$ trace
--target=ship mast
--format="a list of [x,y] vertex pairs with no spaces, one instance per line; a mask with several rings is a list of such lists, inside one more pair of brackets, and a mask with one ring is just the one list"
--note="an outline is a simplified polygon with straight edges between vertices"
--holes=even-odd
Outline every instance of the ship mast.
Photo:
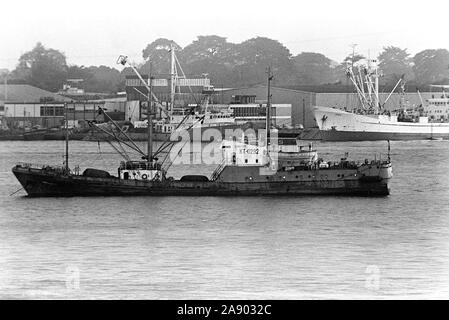
[[268,148],[271,142],[270,139],[271,119],[271,82],[273,78],[273,76],[271,72],[271,68],[269,65],[267,73],[268,74],[267,81],[267,95],[266,118],[266,139],[267,151],[268,153]]
[[69,166],[68,162],[69,152],[68,126],[68,118],[67,103],[64,103],[65,115],[65,169],[68,174],[69,170]]
[[171,58],[170,79],[170,113],[173,112],[174,108],[175,99],[176,81],[177,83],[176,70],[175,49],[174,45],[172,43],[170,48],[171,54]]
[[147,123],[148,139],[147,143],[148,143],[147,149],[148,155],[148,164],[151,164],[153,159],[152,160],[153,155],[152,148],[153,143],[152,138],[152,130],[153,126],[152,121],[153,103],[152,90],[152,63],[150,60],[149,69],[149,93],[148,95],[149,99],[147,109]]
[[380,107],[379,90],[379,77],[377,61],[375,60],[373,60],[370,62],[374,64],[373,77],[374,75],[374,102],[375,104],[374,111],[377,115],[378,114],[380,110],[379,105]]

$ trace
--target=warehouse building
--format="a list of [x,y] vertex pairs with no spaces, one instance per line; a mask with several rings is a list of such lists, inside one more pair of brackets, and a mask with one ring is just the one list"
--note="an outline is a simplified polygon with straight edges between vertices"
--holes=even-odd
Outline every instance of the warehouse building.
[[[176,103],[181,106],[194,103],[201,101],[203,89],[210,86],[210,79],[206,78],[190,79],[179,78],[174,85],[176,85]],[[146,101],[148,98],[148,91],[146,87],[136,75],[128,75],[125,80],[127,101]],[[171,101],[171,96],[170,92],[171,88],[171,84],[170,79],[160,78],[162,79],[152,79],[151,83],[152,85],[152,91],[160,102],[166,105]],[[151,85],[150,84],[148,75],[141,75],[147,86]]]
[[48,91],[26,84],[8,84],[6,85],[0,85],[0,114],[3,124],[10,128],[23,128],[36,126],[49,127],[57,126],[63,121],[64,113],[64,103],[72,100]]
[[110,116],[116,120],[124,120],[125,98],[100,100],[98,101],[75,101],[69,98],[25,84],[9,84],[6,87],[0,84],[0,116],[3,126],[13,129],[21,129],[37,127],[48,128],[59,127],[63,125],[66,111],[68,120],[78,126],[85,126],[88,119],[90,121],[95,120],[102,123],[105,120],[103,115],[98,112],[99,107],[105,108]]
[[[230,108],[233,112],[233,116],[235,117],[235,121],[239,123],[246,122],[260,122],[264,123],[266,120],[266,101],[262,101],[256,100],[256,95],[234,95],[231,97]],[[271,111],[272,123],[278,127],[292,127],[292,122],[291,111],[292,107],[291,104],[271,104]]]

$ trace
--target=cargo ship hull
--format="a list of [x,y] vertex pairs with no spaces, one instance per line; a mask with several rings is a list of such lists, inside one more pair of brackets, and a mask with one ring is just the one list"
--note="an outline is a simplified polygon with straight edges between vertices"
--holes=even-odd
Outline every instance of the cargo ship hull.
[[[174,180],[154,181],[124,180],[116,177],[102,178],[68,174],[68,175],[57,174],[40,169],[25,168],[16,166],[12,171],[30,197],[58,197],[81,196],[248,196],[271,195],[326,195],[383,196],[389,195],[388,180],[377,177],[368,178],[330,179],[321,178],[331,174],[325,170],[313,170],[305,172],[294,171],[267,178],[265,176],[255,181],[239,181],[227,182],[222,179],[202,181],[190,181]],[[340,169],[338,174],[355,177],[354,169]],[[223,172],[224,177],[236,174],[236,172]],[[298,179],[300,173],[304,175],[304,179]],[[251,168],[255,173],[258,168]],[[262,181],[268,178],[271,181]]]
[[439,139],[449,139],[449,123],[442,123],[438,122],[432,123],[408,122],[398,122],[396,116],[380,115],[361,115],[347,112],[338,109],[323,107],[315,107],[314,114],[320,133],[321,139],[327,141],[363,141],[386,140],[416,140]]
[[327,130],[320,130],[320,136],[323,141],[362,141],[395,140],[399,141],[402,140],[429,140],[433,139],[437,140],[444,139],[449,139],[449,134],[431,134],[421,133],[423,134],[415,133],[410,134],[404,133],[387,132],[361,131],[349,131]]

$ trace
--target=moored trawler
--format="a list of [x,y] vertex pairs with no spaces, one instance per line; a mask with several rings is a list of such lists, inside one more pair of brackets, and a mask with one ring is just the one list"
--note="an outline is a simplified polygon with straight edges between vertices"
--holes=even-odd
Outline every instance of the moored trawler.
[[[343,195],[384,196],[389,194],[388,183],[392,176],[392,168],[389,155],[386,159],[360,162],[349,161],[346,157],[337,162],[326,162],[318,157],[317,152],[311,144],[305,146],[295,139],[276,139],[276,130],[271,130],[271,116],[270,107],[271,103],[270,84],[272,77],[269,72],[268,81],[268,99],[266,117],[266,128],[265,137],[254,142],[248,137],[243,136],[238,139],[222,141],[222,160],[209,177],[202,175],[187,175],[177,179],[168,176],[167,171],[173,163],[167,155],[162,161],[158,160],[162,150],[170,149],[175,142],[163,145],[153,153],[151,135],[151,125],[148,129],[148,153],[146,154],[131,141],[118,140],[142,155],[142,160],[134,161],[124,154],[125,160],[119,165],[117,177],[106,171],[95,169],[86,169],[81,175],[77,167],[72,173],[68,165],[68,139],[66,146],[66,157],[65,166],[59,167],[44,165],[18,164],[11,170],[29,196],[165,196],[170,195],[191,196],[238,196],[275,195]],[[150,103],[149,122],[154,111]]]
[[383,196],[389,194],[388,182],[392,176],[391,163],[387,160],[375,160],[358,163],[344,159],[338,162],[325,162],[318,158],[315,150],[311,149],[285,152],[278,151],[279,163],[273,170],[273,152],[268,156],[261,147],[242,144],[232,146],[225,143],[223,146],[225,151],[223,163],[217,167],[210,177],[202,175],[186,175],[177,180],[167,176],[165,171],[157,164],[150,164],[144,161],[135,161],[123,162],[118,169],[118,176],[113,176],[104,170],[87,169],[81,174],[73,173],[60,167],[44,166],[37,166],[29,164],[17,164],[12,171],[29,196],[165,196],[171,195],[220,196],[289,195],[344,195]]
[[[316,106],[313,111],[316,122],[320,131],[321,139],[327,141],[363,141],[386,140],[416,140],[439,139],[449,139],[449,96],[445,91],[449,86],[432,86],[442,88],[441,98],[430,98],[425,104],[423,100],[421,107],[409,108],[403,102],[399,109],[390,111],[384,109],[385,104],[391,95],[382,104],[379,100],[379,87],[378,82],[379,76],[377,60],[368,60],[368,64],[355,67],[348,65],[346,73],[356,89],[361,107],[353,112],[349,112],[334,108]],[[394,91],[401,83],[402,93],[405,92],[403,79],[400,79],[393,90]]]

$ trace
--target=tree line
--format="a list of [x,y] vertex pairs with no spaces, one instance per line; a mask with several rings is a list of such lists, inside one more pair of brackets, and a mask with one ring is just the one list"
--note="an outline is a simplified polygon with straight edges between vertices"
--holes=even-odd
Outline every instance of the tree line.
[[[333,61],[321,53],[305,52],[293,56],[288,48],[276,40],[263,37],[256,37],[237,44],[228,42],[226,37],[212,36],[199,36],[191,43],[183,48],[173,40],[160,38],[147,45],[142,52],[143,61],[137,66],[140,72],[148,74],[151,60],[152,73],[155,77],[168,78],[170,70],[170,47],[174,47],[179,61],[186,75],[193,78],[207,76],[216,87],[243,87],[266,82],[266,69],[269,64],[275,76],[275,85],[284,87],[307,86],[324,86],[329,87],[348,84],[345,73],[347,63],[354,63],[366,57],[353,52],[340,62]],[[128,67],[121,71],[107,66],[83,66],[68,64],[65,54],[58,50],[45,47],[42,43],[37,43],[34,48],[20,56],[16,68],[8,74],[9,83],[25,83],[54,92],[60,90],[67,79],[83,79],[83,88],[88,92],[114,93],[124,90],[126,74],[132,74]],[[409,85],[424,86],[431,84],[449,84],[449,51],[445,49],[426,49],[412,56],[404,49],[393,46],[386,46],[378,56],[379,66],[383,73],[380,81],[383,86],[393,86],[402,76]]]

